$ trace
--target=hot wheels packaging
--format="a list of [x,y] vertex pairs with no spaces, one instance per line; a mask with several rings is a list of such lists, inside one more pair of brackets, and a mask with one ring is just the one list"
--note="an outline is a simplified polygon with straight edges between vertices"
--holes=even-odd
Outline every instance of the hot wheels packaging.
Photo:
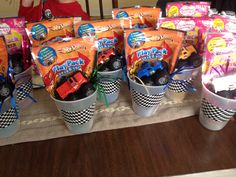
[[134,7],[123,8],[117,9],[113,9],[112,14],[113,19],[129,19],[132,25],[132,28],[137,28],[154,27],[154,28],[156,27],[156,23],[158,19],[160,16],[160,8],[152,7],[148,7],[136,6]]
[[45,20],[40,22],[30,23],[26,25],[26,31],[29,37],[32,46],[38,46],[46,43],[51,41],[52,42],[58,41],[64,38],[65,37],[72,37],[74,36],[73,25],[73,20],[74,18],[78,18],[81,19],[80,17],[76,17],[72,18],[73,17],[69,18],[60,18],[49,20]]
[[46,87],[50,94],[54,95],[56,97],[54,94],[59,94],[60,99],[64,99],[70,94],[77,91],[83,83],[87,83],[90,78],[92,73],[95,66],[96,50],[95,42],[91,39],[87,39],[79,38],[75,39],[66,39],[66,41],[56,42],[51,43],[45,46],[33,47],[32,50],[32,55],[35,62],[40,72]]
[[31,60],[29,48],[29,43],[27,35],[25,31],[25,20],[24,18],[16,17],[11,17],[13,18],[8,18],[0,19],[0,36],[4,36],[6,43],[8,52],[10,56],[11,62],[11,64],[14,70],[15,74],[17,74],[28,68],[31,64]]
[[211,3],[209,2],[186,2],[188,1],[183,2],[179,1],[181,2],[177,2],[167,3],[166,10],[167,17],[203,17],[208,15]]

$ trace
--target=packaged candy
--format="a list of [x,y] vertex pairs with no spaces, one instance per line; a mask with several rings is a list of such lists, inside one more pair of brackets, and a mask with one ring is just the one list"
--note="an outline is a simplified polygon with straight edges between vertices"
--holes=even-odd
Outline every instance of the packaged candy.
[[[90,39],[77,38],[77,39],[71,38],[73,39],[66,39],[65,41],[55,42],[49,44],[45,46],[33,47],[32,50],[32,55],[35,62],[40,72],[46,87],[49,93],[56,97],[54,94],[59,94],[61,99],[65,99],[69,94],[74,92],[78,90],[83,83],[87,83],[90,78],[94,68],[96,65],[95,61],[96,55],[96,48],[94,40]],[[62,84],[64,86],[59,88]]]
[[8,70],[8,55],[5,42],[3,37],[0,37],[0,77],[1,79],[5,79],[7,78]]
[[204,83],[206,84],[210,82],[213,78],[221,76],[226,75],[229,73],[236,72],[236,43],[235,39],[236,35],[232,33],[225,32],[223,33],[208,33],[206,36],[205,47],[206,45],[204,56],[205,59],[203,65],[202,72],[202,78]]
[[98,68],[101,72],[104,69],[108,69],[113,70],[118,69],[122,66],[121,65],[117,65],[117,69],[112,63],[110,68],[106,67],[110,60],[117,60],[115,59],[121,60],[118,58],[122,55],[124,39],[123,38],[123,29],[122,29],[120,24],[120,20],[116,19],[118,20],[113,20],[91,21],[82,21],[74,24],[75,33],[76,37],[91,37],[91,38],[95,37],[98,43]]
[[212,32],[231,32],[235,33],[236,31],[236,18],[232,18],[216,15],[214,16],[213,27]]
[[[132,28],[140,28],[151,27],[155,28],[156,26],[157,20],[160,16],[160,8],[152,7],[148,7],[137,6],[133,7],[123,8],[117,9],[113,9],[112,14],[113,19],[129,19],[132,25]],[[134,20],[134,19],[138,19],[139,20]]]
[[[127,68],[131,76],[136,73],[141,66],[143,62],[149,61],[153,62],[158,61],[166,61],[162,63],[166,69],[167,67],[170,74],[174,71],[175,64],[180,50],[182,46],[182,44],[184,37],[184,33],[182,32],[165,29],[160,28],[159,30],[125,30],[125,49]],[[154,68],[158,69],[159,65],[154,67]]]
[[6,18],[0,19],[0,36],[4,36],[7,47],[8,52],[11,60],[11,64],[14,70],[15,74],[17,74],[28,68],[31,64],[31,59],[30,54],[29,43],[27,35],[25,31],[25,19],[21,17],[13,17],[11,18]]
[[186,1],[182,2],[175,2],[167,3],[166,10],[167,17],[203,17],[208,15],[211,3],[209,2],[189,2]]
[[203,30],[204,31],[212,28],[213,20],[213,18],[207,17],[200,17],[198,18],[160,18],[158,21],[158,22],[157,26],[160,27],[171,29],[181,30],[182,31],[186,31],[185,43],[188,45],[194,45],[195,47],[198,46],[199,34],[199,30]]
[[72,37],[74,36],[73,25],[73,19],[76,18],[78,20],[82,19],[79,17],[73,17],[75,18],[70,17],[71,18],[56,18],[56,19],[40,21],[41,22],[30,23],[26,25],[26,31],[29,37],[32,46],[38,46],[46,43],[51,41],[52,42],[58,41],[66,37]]

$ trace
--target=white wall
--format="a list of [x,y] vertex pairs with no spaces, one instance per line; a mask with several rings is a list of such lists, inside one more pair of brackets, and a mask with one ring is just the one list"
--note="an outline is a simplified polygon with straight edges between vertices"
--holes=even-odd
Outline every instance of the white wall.
[[[19,5],[20,0],[0,0],[0,17],[4,17],[17,16]],[[138,5],[155,6],[157,0],[118,0],[119,7],[124,7]],[[100,16],[99,7],[99,0],[89,0],[90,4],[90,10],[91,16]],[[104,15],[111,15],[112,5],[112,1],[110,0],[103,0],[103,3]],[[83,0],[76,0],[81,3],[81,4],[85,11],[85,1]],[[39,0],[35,0],[36,4],[37,4]]]

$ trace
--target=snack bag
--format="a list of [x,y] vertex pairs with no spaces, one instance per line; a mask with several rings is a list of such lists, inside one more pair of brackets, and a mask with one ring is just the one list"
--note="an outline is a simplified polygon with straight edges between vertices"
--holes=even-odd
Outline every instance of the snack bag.
[[[29,37],[32,46],[38,46],[46,43],[51,41],[52,42],[58,41],[63,39],[65,37],[72,37],[74,36],[73,25],[73,19],[72,17],[68,18],[58,18],[50,20],[45,20],[40,22],[30,23],[26,25],[26,31]],[[75,17],[73,18],[81,19],[80,17]]]
[[14,17],[12,18],[6,18],[0,19],[0,36],[4,36],[7,47],[7,49],[11,59],[13,67],[13,69],[15,65],[19,65],[23,68],[20,69],[26,70],[31,64],[31,60],[29,47],[29,43],[27,35],[25,31],[25,19],[21,17]]
[[8,74],[8,55],[4,39],[3,37],[0,37],[0,79],[5,79],[9,76],[7,76]]
[[208,12],[210,8],[211,3],[209,2],[173,2],[171,3],[167,3],[166,10],[167,17],[203,17],[208,15]]
[[139,69],[141,64],[146,61],[152,61],[163,60],[168,64],[169,72],[170,73],[174,72],[175,65],[179,52],[181,48],[184,37],[184,33],[182,32],[159,28],[161,29],[155,30],[125,30],[125,51],[126,57],[127,69],[131,76]]
[[77,80],[77,82],[89,80],[93,71],[95,62],[96,50],[95,42],[91,39],[73,38],[66,41],[54,42],[49,44],[45,46],[33,47],[32,50],[32,55],[35,62],[40,72],[46,87],[46,88],[50,94],[54,95],[55,90],[57,86],[65,77],[69,77],[73,74],[80,72],[84,76],[81,80]]
[[213,28],[212,32],[231,32],[235,33],[236,31],[236,19],[234,18],[225,17],[217,15],[215,15],[214,18],[213,24]]
[[208,83],[214,78],[220,76],[226,75],[227,73],[236,72],[236,40],[235,42],[236,35],[232,33],[224,32],[222,33],[208,33],[206,36],[205,47],[205,51],[204,58],[205,58],[202,69],[202,78],[204,83]]
[[212,27],[213,19],[208,17],[200,17],[198,18],[160,18],[157,26],[160,27],[179,30],[187,32],[186,34],[185,43],[188,45],[194,45],[195,47],[198,46],[199,40],[198,42],[199,36],[199,30],[206,30],[211,28]]
[[98,64],[102,63],[108,60],[110,55],[114,55],[116,54],[121,55],[121,54],[123,50],[123,40],[124,42],[123,35],[123,30],[120,25],[120,20],[116,19],[118,20],[109,20],[95,21],[91,21],[85,22],[87,21],[75,22],[74,25],[75,33],[76,37],[89,37],[93,38],[94,37],[97,39],[98,43]]
[[[113,19],[123,19],[125,18],[130,19],[133,28],[137,28],[154,27],[155,29],[157,21],[160,16],[160,8],[152,7],[146,7],[136,6],[134,7],[123,8],[117,9],[113,9],[112,14]],[[138,19],[139,20],[134,20],[134,19]]]

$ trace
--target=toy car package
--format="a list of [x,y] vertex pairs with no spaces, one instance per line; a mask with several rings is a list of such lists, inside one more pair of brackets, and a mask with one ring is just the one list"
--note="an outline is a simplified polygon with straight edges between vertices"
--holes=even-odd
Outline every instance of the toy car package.
[[7,78],[8,70],[8,55],[4,39],[3,37],[0,37],[0,78],[2,79]]
[[166,17],[168,18],[160,18],[158,21],[158,25],[156,26],[171,29],[181,30],[182,31],[186,31],[187,33],[185,40],[185,42],[187,45],[191,44],[195,46],[195,47],[198,46],[198,42],[199,30],[210,30],[208,29],[212,28],[213,22],[213,18],[208,17],[190,18],[170,18]]
[[173,72],[178,55],[181,48],[184,37],[184,33],[183,32],[159,28],[161,29],[155,30],[125,30],[125,49],[127,68],[130,74],[130,75],[134,74],[144,61],[155,61],[162,60],[168,63],[169,73]]
[[167,17],[201,17],[208,16],[209,11],[211,3],[209,2],[191,2],[183,1],[181,2],[175,2],[167,3],[166,10]]
[[45,20],[38,22],[26,24],[26,31],[29,37],[32,46],[38,46],[44,44],[48,42],[53,42],[58,41],[66,37],[72,37],[74,36],[73,25],[73,19],[76,18],[80,20],[82,18],[78,17],[71,17],[67,18],[58,18],[50,20]]
[[[76,38],[78,39],[73,38],[69,39],[66,39],[66,41],[53,42],[49,44],[44,46],[34,47],[32,49],[32,55],[42,77],[46,87],[49,93],[53,95],[58,83],[63,79],[65,79],[65,77],[69,77],[73,74],[80,72],[84,76],[83,79],[76,81],[79,82],[85,80],[89,80],[90,78],[96,63],[95,64],[96,52],[96,48],[94,40],[90,39]],[[78,77],[81,78],[81,76]]]
[[202,78],[204,83],[209,83],[212,78],[217,77],[225,75],[228,73],[236,72],[236,40],[235,42],[236,35],[232,33],[224,32],[220,33],[208,33],[206,36],[205,46],[204,61],[202,71]]
[[75,33],[76,37],[95,37],[98,43],[98,64],[102,63],[109,59],[109,55],[121,54],[121,53],[123,49],[123,40],[124,42],[123,35],[123,30],[120,25],[120,20],[116,19],[118,20],[112,20],[92,21],[82,21],[74,24]]
[[[131,20],[132,25],[133,23],[132,28],[137,28],[154,27],[155,29],[157,21],[157,20],[160,16],[160,8],[153,7],[149,7],[135,6],[136,7],[121,8],[117,9],[113,9],[112,14],[113,19],[122,19],[126,18]],[[133,21],[133,19],[139,19],[139,21]]]
[[0,36],[4,36],[7,47],[7,49],[11,59],[13,67],[13,69],[15,65],[21,65],[23,70],[27,69],[31,64],[31,58],[29,54],[30,53],[29,48],[29,43],[27,35],[25,31],[25,19],[21,17],[14,17],[10,18],[4,18],[0,19]]

